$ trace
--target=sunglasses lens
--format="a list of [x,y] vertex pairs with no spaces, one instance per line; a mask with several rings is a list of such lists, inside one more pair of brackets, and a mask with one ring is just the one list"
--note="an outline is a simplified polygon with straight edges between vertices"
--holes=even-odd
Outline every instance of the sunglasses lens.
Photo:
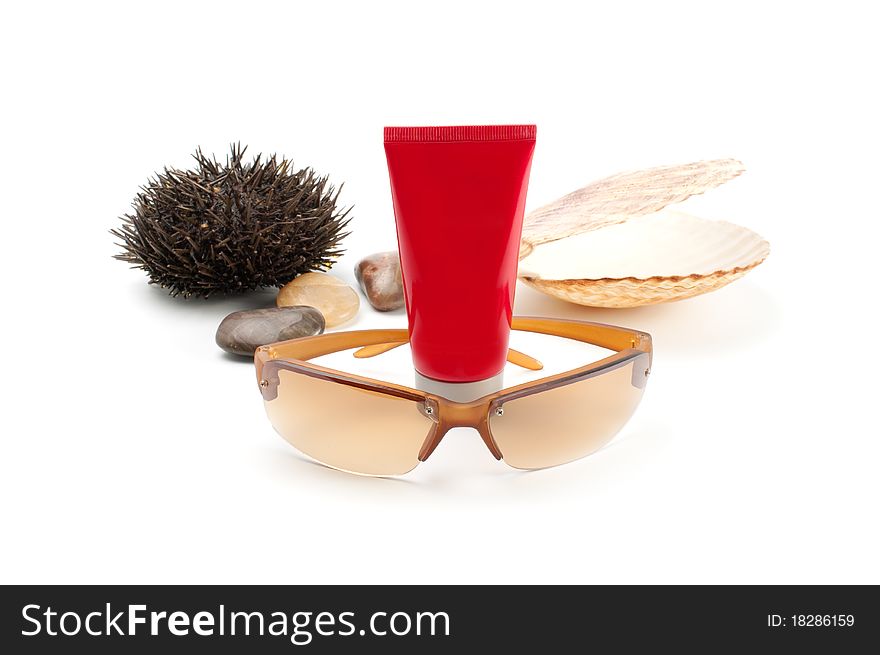
[[649,359],[645,353],[619,367],[593,377],[504,402],[501,416],[493,412],[490,416],[490,430],[506,462],[515,468],[536,469],[558,465],[578,459],[594,452],[610,441],[631,417],[643,395]]
[[418,453],[433,424],[431,420],[420,412],[416,401],[399,398],[282,369],[279,373],[277,397],[265,403],[268,416],[276,431],[294,447],[325,465],[351,472],[372,475],[398,475],[410,471],[419,463]]

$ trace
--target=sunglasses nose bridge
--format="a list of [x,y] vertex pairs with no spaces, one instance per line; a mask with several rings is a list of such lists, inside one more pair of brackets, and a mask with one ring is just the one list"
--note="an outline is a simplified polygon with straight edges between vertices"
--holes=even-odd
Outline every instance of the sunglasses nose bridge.
[[470,427],[474,425],[475,411],[470,405],[457,403],[453,404],[452,403],[444,407],[441,413],[441,421],[445,421],[450,428],[455,427]]
[[488,419],[488,408],[484,405],[449,403],[441,408],[437,421],[425,441],[419,455],[419,460],[424,461],[431,455],[450,429],[457,427],[467,427],[475,429],[495,459],[500,460],[502,456],[489,430]]

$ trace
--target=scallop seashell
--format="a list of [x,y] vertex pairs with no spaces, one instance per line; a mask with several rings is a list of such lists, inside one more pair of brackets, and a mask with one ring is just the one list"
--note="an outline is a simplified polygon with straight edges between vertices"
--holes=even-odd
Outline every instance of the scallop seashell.
[[590,184],[529,213],[524,219],[520,257],[525,257],[533,247],[547,242],[625,222],[633,217],[650,214],[712,189],[740,175],[745,169],[742,163],[734,159],[721,159],[678,165],[664,166],[616,174]]
[[623,308],[679,300],[715,290],[737,279],[762,262],[769,254],[769,243],[751,230],[729,222],[704,219],[668,208],[660,211],[595,230],[534,246],[529,255],[520,261],[519,276],[527,285],[554,297],[586,306]]
[[716,187],[744,172],[744,166],[735,159],[723,159],[621,173],[593,183],[530,213],[524,220],[519,277],[526,284],[549,295],[580,305],[621,308],[678,300],[715,290],[743,276],[769,256],[769,243],[752,231],[729,222],[701,219],[668,207]]

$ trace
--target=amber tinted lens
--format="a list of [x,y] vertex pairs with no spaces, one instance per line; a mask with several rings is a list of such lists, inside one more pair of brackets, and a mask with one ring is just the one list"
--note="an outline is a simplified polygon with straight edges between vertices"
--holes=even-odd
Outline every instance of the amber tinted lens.
[[373,475],[398,475],[412,470],[418,463],[418,454],[433,422],[421,413],[417,402],[374,392],[282,369],[280,373],[277,398],[265,403],[270,421],[282,437],[302,452],[329,466],[352,472]]
[[490,430],[506,462],[516,468],[533,469],[559,465],[582,457],[595,451],[610,441],[630,418],[643,395],[645,374],[648,364],[647,355],[643,355],[617,368],[584,380],[504,402],[502,416],[490,415]]

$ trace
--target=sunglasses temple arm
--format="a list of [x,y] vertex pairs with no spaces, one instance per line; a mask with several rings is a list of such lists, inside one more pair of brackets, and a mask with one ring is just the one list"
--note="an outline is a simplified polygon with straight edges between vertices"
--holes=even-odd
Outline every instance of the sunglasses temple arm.
[[509,348],[507,356],[507,361],[520,367],[535,371],[543,369],[543,364],[538,360],[526,354],[511,348]]
[[[370,358],[382,354],[407,343],[407,341],[399,341],[365,346],[354,352],[354,357],[359,358]],[[538,360],[517,350],[509,349],[506,360],[515,365],[531,370],[542,370],[543,364]]]
[[399,341],[368,345],[357,350],[352,354],[357,358],[370,358],[387,352],[405,344],[409,341]]

